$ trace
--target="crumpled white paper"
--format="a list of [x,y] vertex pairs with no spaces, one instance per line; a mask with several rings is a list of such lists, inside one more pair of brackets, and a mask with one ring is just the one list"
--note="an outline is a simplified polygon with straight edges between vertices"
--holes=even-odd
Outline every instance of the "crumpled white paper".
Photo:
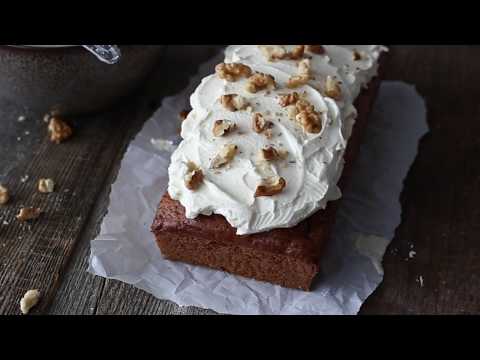
[[[170,156],[167,139],[178,144],[179,112],[187,108],[190,95],[203,77],[214,71],[214,65],[223,59],[223,53],[202,66],[199,72],[182,94],[166,99],[159,110],[146,124],[126,152],[117,180],[112,186],[108,211],[97,238],[91,242],[90,272],[103,277],[122,281],[144,290],[161,299],[170,300],[182,306],[194,306],[211,309],[221,313],[242,314],[357,314],[363,302],[373,292],[383,279],[382,258],[401,219],[400,195],[404,180],[416,156],[419,140],[428,130],[425,104],[412,86],[398,82],[383,82],[354,170],[352,182],[344,194],[333,235],[322,263],[322,273],[317,279],[312,292],[293,290],[200,267],[171,262],[163,259],[150,231],[156,208],[167,186],[167,168]],[[155,143],[152,139],[163,140]]]

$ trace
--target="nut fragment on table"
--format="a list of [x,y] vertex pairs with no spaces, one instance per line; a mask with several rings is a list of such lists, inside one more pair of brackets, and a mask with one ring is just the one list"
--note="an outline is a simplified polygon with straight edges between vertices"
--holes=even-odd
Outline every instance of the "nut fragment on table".
[[0,205],[4,205],[7,204],[10,198],[9,192],[7,188],[2,185],[0,185]]
[[71,127],[64,121],[58,117],[51,117],[48,127],[48,130],[50,134],[50,140],[55,143],[59,144],[67,140],[73,135],[73,131]]
[[230,121],[226,120],[216,120],[214,124],[213,131],[213,135],[216,137],[221,137],[226,135],[232,132],[237,128],[236,124]]
[[274,178],[270,178],[263,181],[263,184],[258,186],[255,193],[254,197],[259,197],[274,196],[282,192],[286,186],[286,182],[284,178],[280,177],[272,177]]
[[41,209],[32,207],[26,207],[21,209],[20,208],[19,214],[16,216],[17,220],[22,221],[36,220],[41,214],[42,213]]
[[39,290],[30,290],[25,293],[25,294],[20,301],[20,307],[22,314],[27,315],[33,307],[35,307],[38,303],[40,299],[40,294]]
[[40,179],[38,185],[38,191],[42,193],[50,193],[54,192],[55,183],[54,182],[52,179]]
[[202,183],[204,178],[203,172],[202,171],[196,164],[192,162],[188,162],[187,164],[187,168],[188,170],[185,176],[185,185],[189,190],[193,191],[198,189]]
[[211,164],[211,168],[216,169],[218,169],[226,165],[231,162],[234,158],[238,150],[238,146],[237,146],[233,144],[227,144],[222,147],[218,153],[214,158]]
[[246,65],[238,63],[230,63],[228,64],[224,63],[220,63],[215,67],[216,73],[220,78],[230,82],[235,82],[242,78],[248,78],[252,73],[251,68]]

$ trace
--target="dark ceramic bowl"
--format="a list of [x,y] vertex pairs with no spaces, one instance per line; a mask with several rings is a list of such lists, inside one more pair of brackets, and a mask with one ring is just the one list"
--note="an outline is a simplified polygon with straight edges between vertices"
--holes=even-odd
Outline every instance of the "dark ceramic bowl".
[[120,46],[122,57],[119,63],[112,65],[105,64],[81,47],[75,45],[51,47],[23,46],[15,46],[1,45],[0,50],[0,97],[36,112],[41,113],[53,112],[65,115],[76,115],[97,112],[111,107],[119,100],[128,95],[138,88],[159,62],[164,50],[164,46],[150,46],[132,45]]

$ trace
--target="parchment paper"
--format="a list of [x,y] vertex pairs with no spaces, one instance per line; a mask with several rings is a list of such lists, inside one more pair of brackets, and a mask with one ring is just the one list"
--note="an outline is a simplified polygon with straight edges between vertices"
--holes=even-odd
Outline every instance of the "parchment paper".
[[244,314],[357,314],[363,302],[373,292],[383,279],[382,258],[401,219],[400,196],[405,178],[416,156],[419,140],[428,130],[425,104],[412,85],[396,82],[384,82],[366,132],[366,136],[353,171],[354,175],[351,185],[344,194],[334,232],[322,264],[322,271],[311,293],[292,290],[204,268],[164,260],[149,230],[156,208],[167,185],[167,170],[172,144],[178,144],[179,112],[187,108],[190,95],[203,77],[214,71],[214,65],[223,60],[223,53],[203,65],[183,93],[164,99],[163,105],[149,121],[128,148],[117,179],[112,186],[108,213],[103,221],[99,235],[91,243],[90,272],[106,278],[115,279],[131,284],[152,294],[157,298],[170,300],[182,306],[194,306],[211,309],[221,313]]

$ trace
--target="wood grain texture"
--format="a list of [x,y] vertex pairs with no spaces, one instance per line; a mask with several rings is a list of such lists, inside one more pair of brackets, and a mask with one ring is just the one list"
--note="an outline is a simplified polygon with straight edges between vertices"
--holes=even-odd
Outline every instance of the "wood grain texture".
[[[89,242],[96,235],[107,207],[110,185],[115,179],[123,153],[129,141],[147,118],[152,109],[148,105],[158,105],[162,96],[180,91],[187,83],[188,77],[194,74],[198,64],[190,62],[190,51],[202,51],[205,59],[212,55],[214,47],[201,48],[172,46],[164,60],[164,74],[152,80],[142,95],[109,114],[103,114],[76,124],[76,138],[58,148],[45,141],[44,126],[40,119],[18,124],[15,119],[24,111],[9,104],[0,104],[0,114],[8,129],[0,134],[0,182],[6,182],[14,191],[14,201],[8,208],[0,208],[0,314],[18,313],[18,301],[26,290],[36,286],[46,293],[35,313],[70,314],[214,314],[209,310],[179,307],[169,302],[160,300],[129,285],[93,276],[86,272],[89,253]],[[477,100],[480,77],[480,47],[402,47],[393,47],[388,79],[412,82],[427,101],[429,122],[432,130],[422,141],[418,157],[408,176],[402,196],[403,220],[385,258],[385,281],[362,308],[362,314],[452,314],[480,312],[480,246],[478,239],[480,232],[480,169],[477,164],[480,151],[479,129],[480,107]],[[46,215],[29,227],[12,221],[19,204],[27,203],[46,207]],[[56,178],[60,191],[46,197],[36,193],[34,180],[22,183],[18,180],[27,173],[33,180],[42,175]],[[407,261],[412,245],[417,256]],[[26,131],[30,131],[20,142],[16,139]],[[422,288],[418,280],[421,275],[425,284]],[[10,225],[1,225],[5,219]]]

